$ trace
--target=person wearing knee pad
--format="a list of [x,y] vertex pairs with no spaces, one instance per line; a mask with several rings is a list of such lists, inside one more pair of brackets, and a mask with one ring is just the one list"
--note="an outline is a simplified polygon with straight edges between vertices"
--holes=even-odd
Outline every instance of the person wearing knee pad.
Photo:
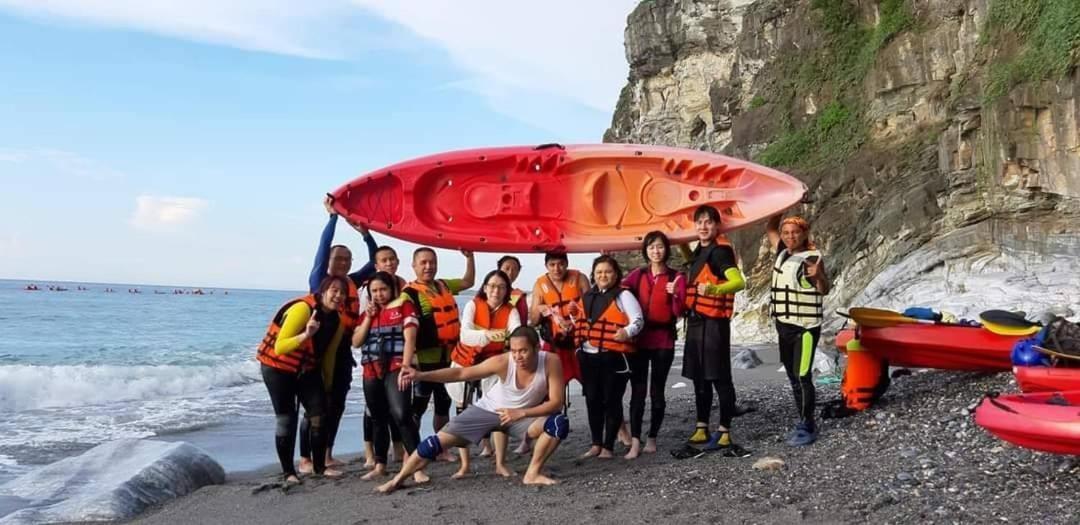
[[509,337],[510,352],[492,357],[477,365],[464,368],[449,368],[426,372],[407,369],[402,372],[405,380],[437,382],[473,381],[496,375],[499,380],[481,399],[453,419],[436,434],[423,440],[396,476],[376,490],[386,493],[396,490],[411,475],[441,455],[448,448],[464,446],[477,441],[491,431],[496,459],[496,473],[509,478],[516,474],[505,465],[507,435],[535,440],[531,462],[521,481],[527,485],[552,485],[557,481],[541,473],[544,464],[569,431],[568,419],[560,413],[564,401],[562,368],[559,359],[551,353],[539,352],[539,336],[531,327],[523,326],[514,330]]

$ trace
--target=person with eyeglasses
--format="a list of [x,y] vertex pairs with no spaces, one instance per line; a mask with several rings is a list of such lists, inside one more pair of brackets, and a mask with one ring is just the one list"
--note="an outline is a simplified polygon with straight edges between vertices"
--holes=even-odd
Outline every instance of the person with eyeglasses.
[[[507,336],[522,324],[518,311],[510,304],[509,295],[511,284],[510,278],[501,270],[493,270],[486,275],[481,288],[473,299],[464,305],[461,314],[461,326],[460,341],[451,353],[451,367],[463,368],[476,365],[507,350]],[[461,414],[474,400],[482,397],[497,381],[497,376],[490,376],[481,380],[450,383],[446,385],[447,392],[457,405],[457,413]],[[460,447],[459,452],[461,463],[458,472],[453,475],[453,479],[459,479],[470,474],[470,459],[468,447]],[[481,441],[483,457],[491,454],[489,441],[486,436]]]

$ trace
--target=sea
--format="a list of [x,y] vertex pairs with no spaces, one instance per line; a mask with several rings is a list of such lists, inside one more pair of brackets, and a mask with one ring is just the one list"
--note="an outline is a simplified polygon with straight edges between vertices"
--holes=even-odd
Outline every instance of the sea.
[[[271,317],[284,302],[304,293],[300,291],[276,291],[65,282],[35,282],[39,291],[27,291],[28,281],[0,280],[0,325],[7,329],[0,339],[0,484],[35,468],[78,454],[96,445],[121,438],[146,438],[190,442],[208,452],[230,473],[260,469],[276,463],[273,435],[274,422],[270,401],[254,358],[256,347]],[[361,382],[354,380],[334,455],[357,453],[363,449],[361,418],[364,409]],[[430,431],[430,418],[421,426]],[[50,291],[49,285],[66,291]]]

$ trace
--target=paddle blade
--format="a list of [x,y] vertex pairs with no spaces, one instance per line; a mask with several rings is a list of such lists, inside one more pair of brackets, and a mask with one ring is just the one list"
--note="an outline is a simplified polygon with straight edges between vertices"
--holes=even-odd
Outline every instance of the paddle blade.
[[849,309],[848,313],[851,319],[861,326],[871,328],[881,328],[895,326],[901,324],[933,324],[933,322],[920,320],[904,316],[897,312],[889,310],[864,307],[854,307]]
[[1022,336],[1031,335],[1039,332],[1041,328],[1039,326],[1019,327],[1004,325],[984,320],[983,321],[983,328],[997,335],[1012,336]]

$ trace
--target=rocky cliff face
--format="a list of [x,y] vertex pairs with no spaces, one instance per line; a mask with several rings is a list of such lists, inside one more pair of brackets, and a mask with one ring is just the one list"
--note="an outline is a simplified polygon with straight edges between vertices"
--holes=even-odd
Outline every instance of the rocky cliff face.
[[[1033,313],[1045,308],[1075,305],[1080,294],[1080,131],[1080,10],[1074,0],[645,0],[629,15],[625,48],[631,72],[604,140],[701,148],[780,167],[807,182],[810,202],[793,211],[810,219],[818,244],[824,249],[837,287],[828,300],[829,309],[855,304],[895,307],[926,304],[970,316],[994,307],[1022,308]],[[762,241],[763,228],[742,230],[733,236],[753,285],[743,298],[735,329],[743,340],[769,338],[766,289],[768,249]]]

